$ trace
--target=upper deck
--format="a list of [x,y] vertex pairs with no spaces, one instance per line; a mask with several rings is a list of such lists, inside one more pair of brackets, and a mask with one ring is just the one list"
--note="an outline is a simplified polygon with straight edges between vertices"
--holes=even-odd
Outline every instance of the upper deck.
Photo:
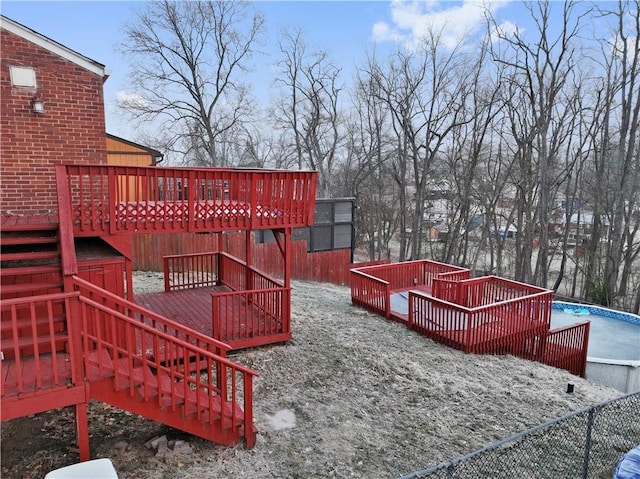
[[313,225],[317,172],[252,169],[136,167],[108,165],[57,165],[56,173],[61,223],[65,216],[71,217],[74,236],[103,236],[124,233],[199,232],[219,232],[229,230],[252,230],[308,226]]

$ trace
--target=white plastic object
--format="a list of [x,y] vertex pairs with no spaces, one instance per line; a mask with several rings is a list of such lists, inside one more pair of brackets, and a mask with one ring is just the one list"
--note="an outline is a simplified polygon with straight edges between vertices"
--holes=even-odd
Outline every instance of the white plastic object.
[[117,473],[110,459],[105,458],[92,460],[60,468],[50,472],[46,475],[44,479],[118,479]]

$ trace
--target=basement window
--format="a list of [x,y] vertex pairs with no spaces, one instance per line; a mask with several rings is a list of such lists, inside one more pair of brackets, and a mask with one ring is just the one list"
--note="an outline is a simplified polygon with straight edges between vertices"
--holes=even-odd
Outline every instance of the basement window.
[[34,69],[30,67],[26,67],[10,66],[10,70],[11,84],[16,87],[33,88],[37,88],[36,79],[36,74]]

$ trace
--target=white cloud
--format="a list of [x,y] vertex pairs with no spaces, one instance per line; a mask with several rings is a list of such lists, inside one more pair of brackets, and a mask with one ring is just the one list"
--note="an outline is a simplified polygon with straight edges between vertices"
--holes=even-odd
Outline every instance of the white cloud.
[[486,10],[493,14],[500,8],[508,4],[511,0],[464,0],[458,3],[417,0],[410,1],[398,0],[392,0],[390,4],[392,23],[379,22],[374,25],[372,34],[375,41],[395,41],[410,45],[417,45],[427,32],[439,33],[442,45],[452,48],[459,44],[463,39],[484,27]]
[[492,42],[497,42],[504,38],[513,37],[516,32],[522,34],[524,31],[515,24],[507,20],[491,28],[490,35]]
[[116,97],[116,102],[119,107],[126,108],[145,108],[148,104],[147,100],[141,95],[136,93],[128,93],[124,91],[118,91]]

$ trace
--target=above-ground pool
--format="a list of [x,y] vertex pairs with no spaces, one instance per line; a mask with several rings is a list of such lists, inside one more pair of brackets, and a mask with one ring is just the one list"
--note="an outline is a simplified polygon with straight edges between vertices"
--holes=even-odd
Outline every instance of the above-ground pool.
[[[640,318],[636,319],[632,317],[626,320],[620,317],[604,316],[602,308],[582,306],[578,307],[554,303],[551,321],[551,328],[554,329],[584,321],[590,321],[590,330],[588,350],[588,357],[610,359],[640,361]],[[603,310],[609,313],[615,313],[625,317],[623,313],[614,312],[610,310]],[[581,314],[586,310],[589,314]],[[577,311],[575,313],[569,311]]]
[[584,305],[555,301],[553,305],[551,324],[552,329],[588,320],[590,325],[586,378],[593,381],[615,388],[624,392],[631,392],[640,391],[640,316],[608,309],[598,306]]

